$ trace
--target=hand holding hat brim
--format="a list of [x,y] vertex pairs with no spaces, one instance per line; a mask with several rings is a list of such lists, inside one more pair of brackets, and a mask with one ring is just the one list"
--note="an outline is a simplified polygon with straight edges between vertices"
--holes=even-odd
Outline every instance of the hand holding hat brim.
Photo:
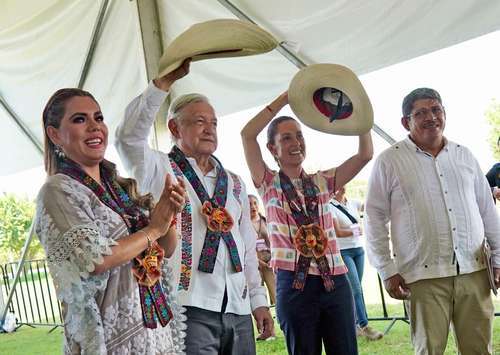
[[159,77],[162,77],[180,67],[185,59],[190,58],[194,61],[215,58],[246,56],[264,53],[273,50],[278,44],[277,40],[269,33],[256,25],[238,20],[226,19],[219,19],[196,24],[192,26],[173,40],[171,44],[166,48],[159,64]]

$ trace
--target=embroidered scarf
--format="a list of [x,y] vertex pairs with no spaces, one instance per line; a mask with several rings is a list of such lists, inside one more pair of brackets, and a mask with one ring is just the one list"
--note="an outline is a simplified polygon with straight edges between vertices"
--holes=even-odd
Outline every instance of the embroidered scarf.
[[[192,270],[192,206],[188,198],[186,199],[183,210],[181,212],[180,217],[181,225],[180,223],[181,245],[181,264],[179,281],[178,286],[178,290],[188,290],[189,288]],[[173,172],[178,179],[184,175],[175,162],[169,159]]]
[[[66,158],[58,161],[58,172],[73,178],[87,187],[98,197],[101,202],[120,215],[127,227],[128,231],[132,234],[143,228],[149,224],[149,218],[144,214],[140,208],[136,206],[127,193],[116,181],[113,177],[111,171],[102,164],[100,164],[100,173],[102,182],[104,187],[87,174],[74,162]],[[159,281],[149,287],[139,284],[139,292],[144,324],[148,328],[156,328],[158,320],[162,326],[166,326],[173,316],[165,294],[163,291]]]
[[[314,257],[317,264],[326,290],[330,292],[333,288],[333,282],[330,276],[330,268],[324,253],[317,253],[312,250],[313,246],[309,246],[309,237],[316,239],[315,235],[321,237],[318,241],[324,244],[320,247],[325,251],[328,241],[320,227],[318,190],[311,177],[306,174],[302,171],[300,177],[304,194],[305,211],[295,187],[289,177],[280,170],[279,174],[280,184],[282,190],[289,205],[294,220],[299,228],[294,239],[295,246],[299,255],[294,277],[293,288],[303,290],[309,270],[310,264]],[[314,229],[314,233],[306,232]],[[316,245],[316,240],[312,242]],[[308,252],[302,252],[307,249]]]
[[242,272],[242,265],[239,256],[236,244],[230,230],[233,223],[232,218],[225,208],[227,198],[228,182],[228,177],[221,163],[214,157],[218,164],[216,184],[213,196],[210,198],[203,185],[196,173],[182,151],[175,145],[169,154],[169,158],[174,161],[191,185],[196,193],[202,205],[202,209],[201,213],[207,216],[207,229],[198,267],[198,270],[209,273],[213,272],[218,251],[220,240],[222,238],[228,248],[233,266],[236,272]]

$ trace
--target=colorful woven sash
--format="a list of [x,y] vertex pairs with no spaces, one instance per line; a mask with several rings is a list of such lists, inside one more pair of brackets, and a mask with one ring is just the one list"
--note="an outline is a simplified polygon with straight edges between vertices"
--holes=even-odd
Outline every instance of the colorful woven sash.
[[[112,176],[112,172],[101,163],[100,168],[101,180],[105,188],[82,170],[78,164],[66,158],[58,161],[58,173],[64,174],[78,181],[91,190],[99,199],[103,203],[121,216],[128,229],[129,233],[134,233],[143,228],[149,224],[149,219],[133,202],[127,193],[116,181]],[[162,326],[166,326],[173,316],[165,294],[158,280],[150,287],[139,284],[139,292],[144,324],[148,328],[156,328],[158,320]],[[134,259],[135,267],[138,267],[138,262]],[[144,258],[145,251],[142,255]]]
[[[178,286],[178,290],[188,290],[190,283],[192,271],[192,206],[188,198],[186,200],[180,217],[181,225],[180,223],[181,245],[181,266]],[[178,179],[184,175],[175,162],[169,159],[173,172]]]
[[228,181],[228,177],[223,167],[218,160],[217,175],[216,184],[213,197],[210,198],[198,176],[186,158],[183,152],[175,145],[169,154],[169,158],[177,165],[191,185],[196,193],[202,205],[201,213],[207,217],[207,230],[199,262],[198,269],[203,272],[212,273],[214,269],[220,241],[222,237],[229,251],[231,260],[235,271],[242,272],[242,266],[235,241],[230,231],[234,222],[225,207],[227,197]]
[[319,192],[311,177],[302,172],[300,177],[302,182],[302,187],[304,194],[304,199],[306,210],[304,210],[299,198],[298,194],[290,178],[280,170],[279,175],[281,188],[289,205],[294,220],[299,228],[294,237],[293,241],[296,249],[299,254],[299,258],[296,267],[293,288],[303,290],[309,270],[310,264],[314,257],[322,278],[325,289],[330,292],[333,288],[333,281],[330,276],[330,269],[325,254],[327,248],[328,242],[323,230],[320,225],[318,195]]

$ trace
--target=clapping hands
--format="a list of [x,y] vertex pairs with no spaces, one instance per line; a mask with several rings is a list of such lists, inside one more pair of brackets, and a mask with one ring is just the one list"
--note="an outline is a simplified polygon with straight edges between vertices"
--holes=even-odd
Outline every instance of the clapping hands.
[[160,236],[166,234],[170,226],[171,221],[175,216],[175,215],[181,211],[184,205],[186,197],[185,183],[183,179],[178,179],[176,183],[174,183],[172,176],[167,174],[163,191],[158,202],[150,215],[150,227],[156,229],[159,233]]

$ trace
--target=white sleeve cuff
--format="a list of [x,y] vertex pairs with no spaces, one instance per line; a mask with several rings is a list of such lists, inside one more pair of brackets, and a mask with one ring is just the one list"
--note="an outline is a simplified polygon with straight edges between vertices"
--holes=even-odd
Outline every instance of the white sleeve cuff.
[[156,87],[153,81],[151,81],[146,89],[143,94],[148,102],[150,104],[156,106],[160,106],[168,95],[170,93],[166,91],[164,91]]
[[399,272],[398,271],[394,262],[391,262],[391,263],[382,268],[378,270],[378,272],[382,280],[383,281],[397,274]]
[[269,302],[268,304],[267,298],[265,294],[261,294],[259,293],[250,298],[251,308],[252,312],[256,309],[260,307],[269,307]]

